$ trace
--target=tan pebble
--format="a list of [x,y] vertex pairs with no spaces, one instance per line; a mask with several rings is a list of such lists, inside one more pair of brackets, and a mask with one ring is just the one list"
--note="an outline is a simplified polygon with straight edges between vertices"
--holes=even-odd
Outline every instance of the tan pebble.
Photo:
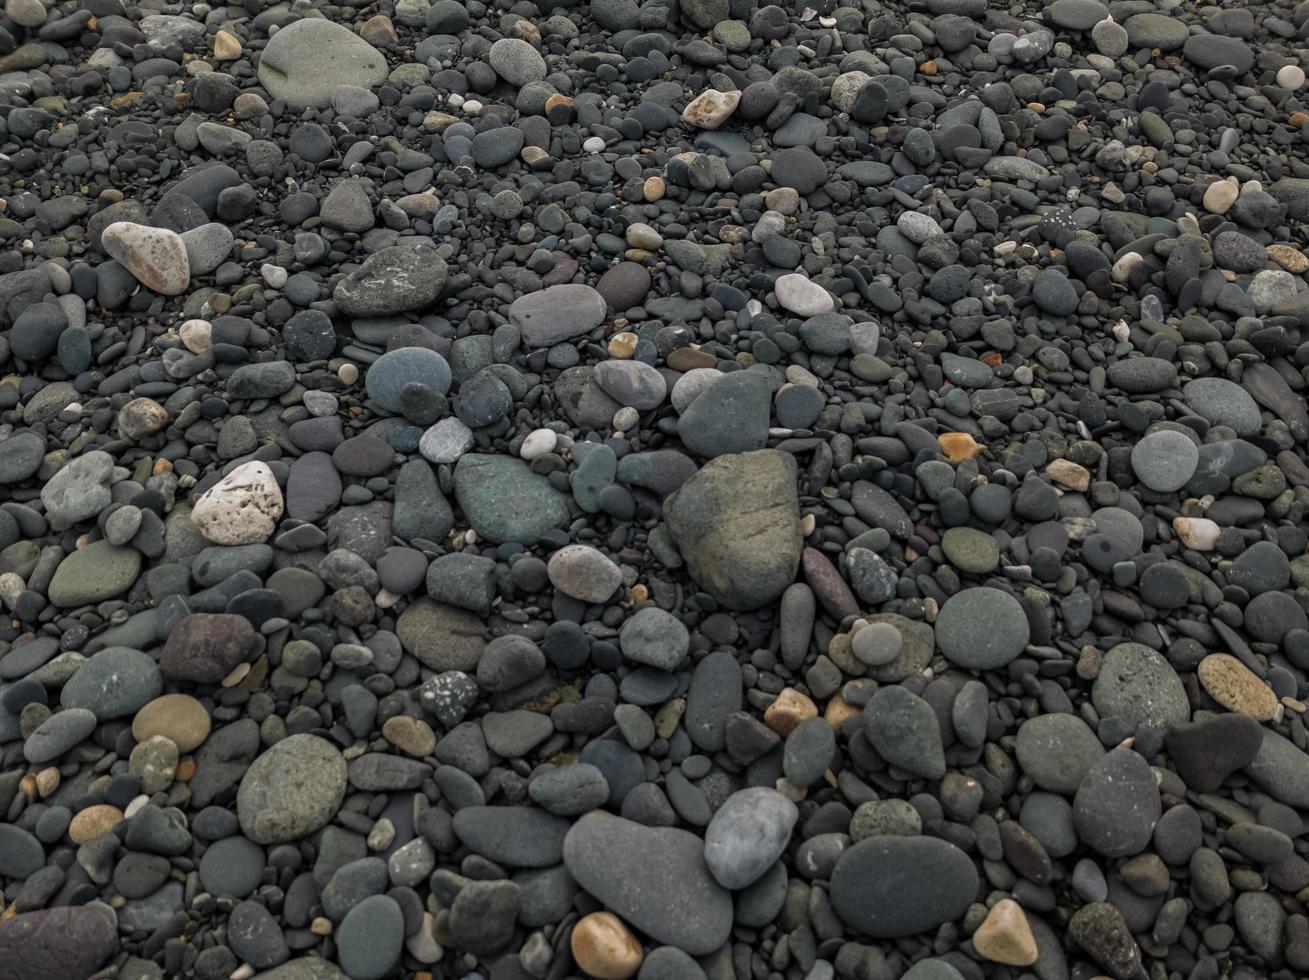
[[809,718],[817,717],[818,713],[817,707],[811,698],[793,688],[788,687],[783,689],[764,712],[764,722],[773,731],[785,738],[803,721]]
[[666,187],[665,180],[661,177],[654,176],[646,179],[643,184],[643,196],[646,202],[653,202],[662,199],[665,193]]
[[683,122],[698,128],[711,130],[716,129],[732,115],[741,99],[741,91],[721,92],[708,88],[691,101],[681,115]]
[[178,765],[174,775],[175,780],[182,783],[189,782],[194,776],[196,771],[197,765],[193,758],[188,757],[181,760]]
[[611,357],[617,359],[630,359],[634,354],[638,341],[637,334],[627,331],[623,331],[610,336],[608,343],[608,352]]
[[976,457],[985,447],[977,443],[970,434],[961,432],[941,433],[938,437],[938,444],[943,455],[952,463],[959,463]]
[[61,780],[59,769],[55,767],[49,767],[38,772],[35,777],[36,791],[39,797],[43,799],[52,794],[59,787]]
[[1238,659],[1228,654],[1207,655],[1198,665],[1197,674],[1203,687],[1215,700],[1233,712],[1246,715],[1259,721],[1269,721],[1275,718],[1278,712],[1279,701],[1273,691]]
[[396,43],[397,37],[394,25],[390,18],[382,14],[377,14],[364,23],[359,30],[360,37],[372,44],[385,46]]
[[436,748],[436,737],[430,726],[424,720],[401,715],[390,717],[384,724],[382,731],[384,738],[408,754],[418,757],[429,756]]
[[236,60],[242,55],[242,46],[239,40],[232,34],[225,30],[220,30],[214,35],[213,50],[215,59],[219,61]]
[[174,693],[164,695],[149,702],[138,711],[132,722],[132,734],[141,743],[155,736],[163,736],[173,741],[181,752],[189,752],[199,747],[208,736],[211,726],[211,720],[208,712],[200,701],[187,694]]
[[824,718],[832,728],[840,732],[847,720],[860,716],[861,709],[849,703],[838,693],[828,700],[824,713]]
[[32,801],[36,800],[38,796],[38,788],[35,774],[29,773],[21,777],[19,784],[19,791],[27,800]]
[[636,973],[643,960],[642,946],[627,926],[614,914],[607,912],[596,912],[584,916],[574,927],[570,944],[574,960],[585,973],[600,980],[625,980]]
[[1091,475],[1086,468],[1067,459],[1056,459],[1047,466],[1046,474],[1057,483],[1065,487],[1081,492],[1086,491],[1089,487]]
[[992,909],[972,937],[973,944],[979,954],[991,961],[1013,966],[1028,966],[1034,964],[1038,957],[1038,948],[1024,911],[1014,900],[1006,898],[998,902]]
[[1206,189],[1203,198],[1204,207],[1210,212],[1216,214],[1225,214],[1236,202],[1240,188],[1235,178],[1231,177],[1211,183]]
[[241,683],[250,672],[251,666],[249,663],[241,663],[236,666],[227,676],[222,679],[220,686],[227,688],[233,687]]
[[353,385],[358,381],[359,375],[359,369],[354,363],[347,363],[340,366],[337,372],[338,379],[345,385]]
[[806,513],[801,520],[801,529],[802,535],[806,537],[814,531],[816,527],[816,516],[812,513]]
[[124,818],[130,818],[136,815],[145,806],[150,802],[150,797],[143,793],[131,799],[123,811]]
[[548,97],[544,105],[544,109],[547,114],[553,109],[560,106],[573,106],[575,103],[571,97],[558,93],[554,93]]
[[70,823],[68,833],[70,839],[76,844],[81,845],[97,838],[111,829],[124,819],[124,813],[116,807],[106,804],[98,804],[86,808],[75,814]]
[[173,471],[173,466],[170,460],[160,458],[155,461],[152,470],[152,475],[159,476]]
[[1266,246],[1266,252],[1270,259],[1287,271],[1298,275],[1309,271],[1309,257],[1289,244],[1277,243]]
[[332,934],[333,929],[333,925],[330,919],[324,916],[317,916],[311,921],[310,930],[313,934],[321,936],[327,936]]

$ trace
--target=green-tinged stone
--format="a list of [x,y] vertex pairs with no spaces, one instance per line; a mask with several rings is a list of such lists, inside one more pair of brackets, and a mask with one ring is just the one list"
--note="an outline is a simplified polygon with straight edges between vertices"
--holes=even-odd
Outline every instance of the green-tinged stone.
[[526,545],[534,544],[545,532],[568,521],[569,515],[566,497],[552,487],[546,478],[533,472],[525,462],[510,457],[470,454],[462,457],[456,467],[454,478],[455,493],[459,506],[476,532],[484,538],[497,543],[511,542]]
[[49,586],[49,598],[56,606],[71,608],[112,598],[126,592],[136,580],[141,566],[141,554],[132,548],[112,545],[105,541],[98,541],[70,554],[59,565]]

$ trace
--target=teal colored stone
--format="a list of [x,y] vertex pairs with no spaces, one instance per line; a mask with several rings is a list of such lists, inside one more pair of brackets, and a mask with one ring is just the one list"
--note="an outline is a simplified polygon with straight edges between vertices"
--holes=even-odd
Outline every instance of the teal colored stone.
[[469,454],[459,459],[454,476],[455,495],[460,508],[477,534],[495,543],[534,544],[546,531],[566,523],[570,516],[566,497],[552,486],[546,478],[533,472],[524,461],[510,457]]
[[574,498],[579,506],[588,513],[598,513],[601,509],[598,498],[601,491],[614,482],[616,476],[618,461],[613,449],[606,445],[598,445],[587,453],[572,477],[571,485]]

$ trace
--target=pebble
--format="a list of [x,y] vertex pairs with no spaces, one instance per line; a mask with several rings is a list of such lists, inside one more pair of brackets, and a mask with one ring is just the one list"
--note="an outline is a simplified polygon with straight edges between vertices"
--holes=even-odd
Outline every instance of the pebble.
[[1298,812],[1309,808],[1303,713],[1308,657],[1303,334],[1309,182],[1296,140],[1306,120],[1298,10],[1064,0],[990,11],[982,0],[892,0],[873,11],[663,0],[488,7],[445,0],[181,4],[4,0],[0,60],[5,106],[0,224],[0,976],[357,978],[497,975],[842,980],[1304,975],[1309,967]]
[[195,503],[191,511],[191,519],[205,538],[216,544],[231,546],[263,543],[272,535],[282,514],[284,503],[281,489],[271,469],[263,462],[249,462],[235,468],[205,492]]
[[242,830],[249,839],[260,844],[276,844],[301,838],[321,828],[333,817],[340,806],[346,789],[346,765],[339,752],[323,739],[311,734],[294,734],[280,741],[256,759],[240,781],[236,802]]
[[705,830],[704,859],[712,875],[723,887],[734,891],[747,887],[759,879],[776,861],[789,843],[792,830],[800,814],[795,803],[776,790],[763,787],[742,789],[728,797],[717,810]]
[[848,927],[875,938],[894,938],[932,930],[963,915],[978,889],[978,873],[965,854],[953,845],[937,838],[885,836],[864,840],[842,851],[831,877],[831,901],[833,909]]

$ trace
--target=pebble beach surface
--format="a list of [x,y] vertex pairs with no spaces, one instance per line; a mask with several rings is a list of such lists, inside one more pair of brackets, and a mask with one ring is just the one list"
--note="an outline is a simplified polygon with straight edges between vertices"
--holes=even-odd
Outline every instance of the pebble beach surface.
[[0,980],[1095,980],[1291,980],[1309,975],[1309,152],[1309,3],[1103,0],[518,0],[1,0],[0,12]]

